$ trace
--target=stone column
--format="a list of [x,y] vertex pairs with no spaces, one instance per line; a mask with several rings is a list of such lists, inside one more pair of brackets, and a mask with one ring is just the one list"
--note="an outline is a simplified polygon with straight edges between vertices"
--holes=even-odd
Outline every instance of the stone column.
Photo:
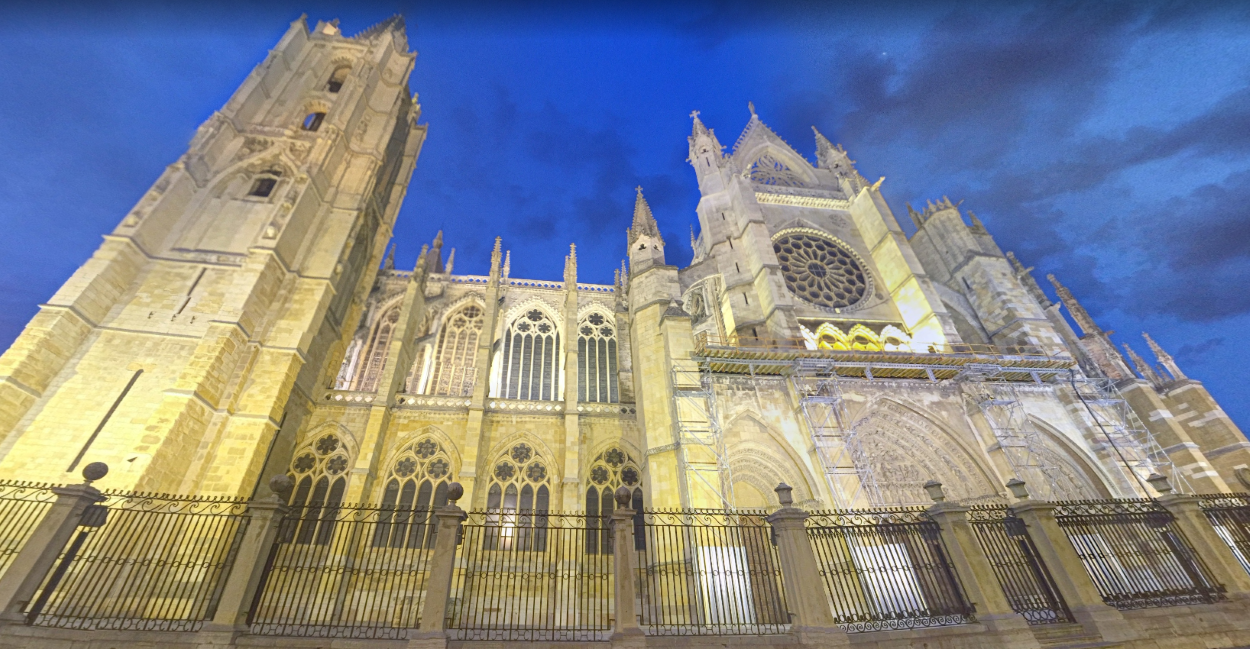
[[1071,543],[1054,518],[1055,504],[1028,499],[1024,492],[1025,499],[1012,504],[1011,509],[1024,523],[1042,561],[1048,567],[1056,587],[1076,621],[1088,631],[1099,635],[1106,641],[1117,642],[1135,639],[1140,637],[1117,609],[1105,603]]
[[791,618],[791,632],[802,645],[817,644],[821,646],[850,645],[846,632],[836,626],[830,607],[829,599],[820,578],[820,569],[805,528],[806,512],[792,506],[791,487],[781,482],[775,490],[783,507],[766,518],[772,527],[779,556],[785,594]]
[[467,513],[454,503],[464,495],[464,490],[460,483],[452,482],[448,490],[448,504],[435,510],[434,515],[437,519],[437,532],[435,546],[428,561],[427,588],[422,608],[420,629],[411,633],[408,645],[409,649],[441,649],[447,647],[447,637],[445,626],[447,607],[455,565],[455,557],[461,523],[467,518]]
[[[288,475],[277,475],[270,480],[269,487],[274,493],[269,497],[249,502],[248,509],[250,519],[237,551],[216,610],[211,620],[203,626],[201,634],[233,634],[247,632],[247,618],[253,603],[263,588],[280,525],[288,511],[286,501],[293,486],[293,480]],[[204,638],[208,644],[221,644],[220,641]]]
[[1158,502],[1174,516],[1177,529],[1189,542],[1195,552],[1210,570],[1216,581],[1224,585],[1230,598],[1250,601],[1250,576],[1227,544],[1216,532],[1203,510],[1199,497],[1172,493],[1168,491],[1158,498]]
[[106,476],[109,468],[104,463],[96,462],[84,467],[82,474],[86,480],[85,484],[51,488],[56,498],[41,522],[37,525],[0,580],[0,624],[21,624],[25,619],[22,610],[32,599],[47,574],[53,569],[59,555],[69,542],[88,507],[104,500],[105,496],[89,484]]
[[614,606],[615,620],[611,639],[614,646],[642,647],[645,643],[644,635],[639,623],[636,605],[635,582],[637,575],[635,542],[632,534],[635,511],[630,508],[632,491],[623,485],[617,489],[614,495],[617,505],[612,515],[614,558]]
[[947,557],[960,581],[965,595],[974,608],[976,619],[990,631],[1000,635],[1003,646],[1020,647],[1037,647],[1037,641],[1029,629],[1028,622],[1011,608],[990,563],[967,518],[968,507],[946,501],[939,482],[930,480],[925,486],[936,503],[926,512],[938,525]]

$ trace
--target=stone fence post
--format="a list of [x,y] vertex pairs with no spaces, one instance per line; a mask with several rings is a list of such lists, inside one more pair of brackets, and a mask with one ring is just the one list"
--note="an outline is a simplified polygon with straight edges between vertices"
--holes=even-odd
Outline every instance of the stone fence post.
[[765,519],[772,527],[778,552],[786,599],[791,617],[791,631],[801,644],[817,644],[821,646],[849,645],[850,641],[844,630],[836,626],[830,607],[829,599],[821,582],[821,571],[805,528],[806,512],[792,506],[791,487],[781,482],[775,490],[782,507]]
[[89,484],[106,476],[109,468],[104,463],[96,462],[85,466],[82,472],[85,484],[50,488],[57,497],[0,579],[0,624],[19,624],[26,621],[22,611],[32,598],[79,526],[88,507],[105,500],[105,496]]
[[636,603],[635,582],[637,575],[635,542],[633,536],[633,522],[636,512],[630,508],[632,491],[623,485],[617,489],[614,495],[617,505],[611,517],[614,553],[614,606],[615,620],[611,639],[614,646],[626,645],[642,647],[645,642],[644,634],[639,624]]
[[434,515],[437,519],[437,529],[435,545],[429,559],[426,592],[422,605],[420,629],[411,633],[408,645],[411,649],[441,649],[447,646],[446,622],[447,608],[455,565],[455,557],[461,523],[467,518],[467,513],[455,504],[463,495],[464,489],[460,483],[452,482],[448,489],[448,504],[435,510]]
[[1227,595],[1232,599],[1250,600],[1250,575],[1238,560],[1229,546],[1218,534],[1203,510],[1199,497],[1174,493],[1163,477],[1159,476],[1150,482],[1162,494],[1156,501],[1173,515],[1177,528],[1189,542],[1196,553],[1211,571],[1216,581],[1225,586]]
[[[269,482],[269,487],[274,493],[269,497],[253,501],[248,504],[249,521],[237,551],[214,615],[201,631],[206,638],[214,634],[233,634],[247,632],[247,619],[253,603],[260,593],[281,523],[289,510],[286,501],[294,482],[289,476],[282,474],[273,477]],[[220,643],[207,639],[209,645]]]
[[993,570],[991,563],[975,534],[967,517],[968,507],[945,501],[941,483],[931,479],[925,486],[935,504],[926,510],[929,517],[938,524],[941,539],[952,567],[960,581],[967,599],[973,606],[977,620],[989,631],[1000,635],[1002,646],[1023,647],[1038,645],[1026,620],[1012,609]]
[[1011,505],[1012,512],[1022,520],[1043,563],[1047,566],[1058,590],[1076,621],[1088,631],[1100,635],[1105,641],[1118,642],[1136,639],[1139,635],[1117,609],[1105,603],[1066,534],[1058,524],[1054,514],[1055,504],[1030,499],[1022,480],[1008,485],[1019,500]]

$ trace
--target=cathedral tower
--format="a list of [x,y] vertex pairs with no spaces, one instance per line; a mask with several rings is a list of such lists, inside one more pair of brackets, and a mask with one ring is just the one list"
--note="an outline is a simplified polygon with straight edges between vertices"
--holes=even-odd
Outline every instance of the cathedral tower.
[[336,21],[310,28],[301,16],[225,105],[199,128],[184,156],[168,167],[86,263],[44,305],[0,361],[0,477],[72,483],[87,462],[103,461],[113,468],[103,486],[150,491],[250,495],[268,455],[298,427],[316,389],[356,328],[362,305],[355,297],[368,293],[425,135],[419,108],[406,84],[416,55],[409,51],[402,19],[395,17],[350,38],[341,34]]

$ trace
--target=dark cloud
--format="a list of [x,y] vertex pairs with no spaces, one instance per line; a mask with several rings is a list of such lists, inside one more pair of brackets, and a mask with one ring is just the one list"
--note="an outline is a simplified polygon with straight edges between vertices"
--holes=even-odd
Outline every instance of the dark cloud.
[[1211,338],[1197,343],[1187,343],[1181,346],[1173,355],[1174,359],[1182,364],[1201,362],[1209,351],[1222,347],[1225,341],[1224,337]]

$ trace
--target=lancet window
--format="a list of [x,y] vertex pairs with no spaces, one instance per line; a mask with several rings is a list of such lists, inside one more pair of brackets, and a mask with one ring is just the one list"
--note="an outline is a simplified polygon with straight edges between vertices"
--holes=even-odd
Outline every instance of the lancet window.
[[447,318],[439,335],[432,376],[426,393],[435,395],[468,396],[472,393],[475,376],[475,356],[484,321],[484,310],[476,304],[469,304],[460,308]]
[[505,337],[502,358],[504,362],[500,393],[504,398],[534,400],[559,400],[559,346],[560,338],[556,325],[549,316],[539,309],[531,309],[510,323]]
[[617,363],[617,347],[616,330],[613,323],[604,314],[592,312],[581,321],[578,328],[578,375],[579,401],[619,403]]
[[290,502],[292,509],[291,521],[296,521],[299,525],[284,527],[284,541],[305,544],[325,545],[329,543],[345,490],[349,456],[341,440],[332,433],[319,436],[299,450],[293,458],[289,473],[296,483]]
[[586,492],[586,552],[591,554],[612,552],[611,516],[615,507],[614,492],[622,485],[631,491],[631,507],[635,512],[634,520],[636,549],[645,549],[645,531],[643,527],[643,493],[641,487],[641,471],[632,457],[618,447],[611,447],[593,459],[588,476],[590,484]]
[[487,501],[487,527],[485,540],[487,549],[545,550],[547,538],[547,515],[550,499],[550,477],[547,460],[540,456],[530,444],[522,442],[514,445],[494,463],[491,473]]
[[372,392],[378,388],[377,384],[384,366],[392,334],[399,318],[399,306],[392,308],[383,315],[375,326],[368,345],[363,355],[364,361],[358,371],[354,387],[355,390]]
[[431,514],[433,509],[447,504],[447,492],[452,476],[452,461],[443,446],[429,436],[404,446],[392,465],[385,486],[373,540],[375,546],[419,548],[433,548],[437,526]]
[[350,71],[349,67],[344,66],[334,70],[326,85],[326,90],[331,93],[338,93],[341,89]]

